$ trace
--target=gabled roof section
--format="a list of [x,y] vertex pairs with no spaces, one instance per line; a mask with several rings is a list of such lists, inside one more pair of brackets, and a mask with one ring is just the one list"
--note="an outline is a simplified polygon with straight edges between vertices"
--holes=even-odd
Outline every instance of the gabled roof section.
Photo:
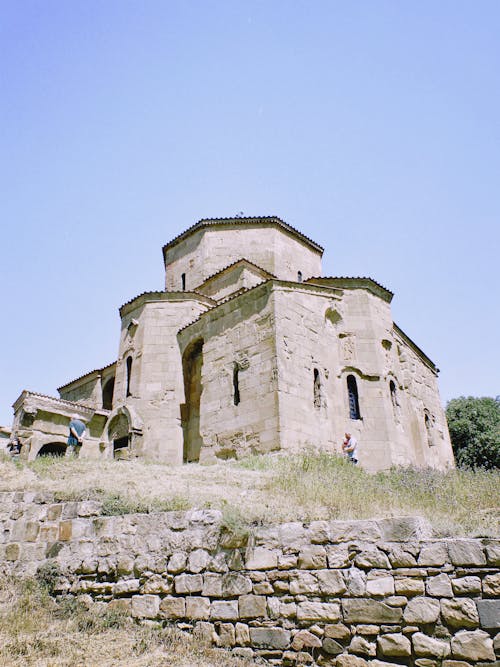
[[133,307],[137,307],[141,302],[145,303],[149,301],[167,301],[196,300],[203,303],[208,306],[212,306],[216,304],[214,300],[196,291],[168,291],[151,291],[141,293],[124,304],[118,309],[121,317],[129,311]]
[[[96,376],[101,375],[104,371],[109,369],[116,365],[116,361],[115,361],[101,368],[95,369],[84,374],[76,378],[57,388],[58,392],[69,387],[73,384],[78,382],[86,378],[91,378],[92,376]],[[59,400],[65,400],[64,398]]]
[[306,284],[314,284],[320,286],[326,286],[337,287],[343,289],[366,289],[375,295],[381,298],[389,304],[392,300],[394,294],[389,290],[376,281],[369,277],[312,277],[303,282]]
[[284,230],[316,251],[323,254],[324,248],[287,223],[275,216],[263,216],[261,217],[248,217],[240,218],[234,217],[210,219],[202,219],[193,225],[176,237],[170,242],[163,246],[163,255],[165,259],[166,250],[174,246],[195,232],[199,230],[217,226],[241,226],[254,227],[259,225],[268,226],[275,226]]
[[83,412],[92,413],[98,412],[106,414],[111,411],[101,409],[97,409],[89,405],[55,397],[36,392],[34,392],[27,390],[23,390],[12,406],[16,411],[24,401],[31,398],[36,399],[40,399],[55,408],[58,404],[62,407],[76,409]]
[[235,261],[208,277],[204,281],[197,289],[198,289],[207,283],[219,277],[223,274],[241,266],[247,268],[254,273],[259,275],[265,280],[277,278],[274,275],[245,258],[242,258]]
[[437,375],[439,371],[435,364],[407,334],[395,323],[393,323],[393,330],[396,335],[400,337],[427,366]]

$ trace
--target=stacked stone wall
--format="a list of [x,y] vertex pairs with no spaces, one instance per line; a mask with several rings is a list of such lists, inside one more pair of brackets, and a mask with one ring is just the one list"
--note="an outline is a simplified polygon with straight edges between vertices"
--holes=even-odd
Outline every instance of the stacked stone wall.
[[425,521],[410,518],[361,521],[317,521],[306,524],[297,522],[255,529],[248,538],[225,529],[223,516],[217,511],[199,510],[141,515],[102,516],[100,504],[92,501],[57,503],[51,494],[1,493],[0,498],[0,559],[4,572],[31,576],[46,562],[56,563],[62,574],[56,585],[56,593],[82,596],[86,602],[125,608],[136,620],[178,625],[237,655],[263,659],[278,665],[322,665],[336,667],[383,667],[396,664],[419,667],[499,665],[500,645],[500,540],[488,539],[434,539]]

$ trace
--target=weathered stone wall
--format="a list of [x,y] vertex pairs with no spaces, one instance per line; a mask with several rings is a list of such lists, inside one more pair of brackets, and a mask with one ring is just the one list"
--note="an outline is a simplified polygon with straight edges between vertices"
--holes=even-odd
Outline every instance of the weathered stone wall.
[[197,511],[102,517],[97,502],[56,503],[50,494],[2,493],[0,497],[1,540],[0,557],[4,570],[20,575],[33,573],[49,559],[58,564],[63,574],[55,587],[59,594],[81,595],[85,601],[122,607],[139,620],[181,624],[185,630],[196,630],[209,640],[242,656],[262,657],[277,665],[305,664],[344,667],[403,665],[421,667],[463,667],[498,664],[500,652],[500,541],[491,539],[432,539],[428,526],[419,519],[388,519],[376,521],[318,521],[257,529],[248,541],[225,531],[219,511]]
[[321,252],[278,227],[258,225],[245,227],[227,225],[197,230],[191,235],[166,250],[166,290],[182,290],[181,275],[185,274],[186,290],[195,289],[211,276],[239,259],[245,258],[283,280],[297,280],[299,270],[305,278],[321,275]]

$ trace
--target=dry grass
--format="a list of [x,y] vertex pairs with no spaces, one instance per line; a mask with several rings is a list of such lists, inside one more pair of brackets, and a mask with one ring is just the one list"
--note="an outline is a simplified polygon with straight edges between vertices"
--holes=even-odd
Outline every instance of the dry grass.
[[137,625],[126,615],[117,611],[106,611],[98,603],[89,609],[74,600],[67,600],[57,603],[52,599],[45,588],[33,579],[18,581],[0,578],[0,666],[6,667],[137,667],[244,667],[254,663],[234,658],[222,650],[209,649],[198,639],[173,628],[162,628],[149,625]]
[[102,502],[106,513],[146,512],[195,507],[221,509],[229,523],[263,524],[294,520],[308,521],[319,518],[363,518],[387,516],[416,515],[426,517],[433,525],[438,535],[471,535],[492,536],[498,534],[500,495],[500,472],[453,470],[445,473],[429,469],[398,468],[371,476],[337,456],[313,451],[294,456],[278,455],[255,456],[238,462],[230,461],[205,466],[193,464],[175,467],[144,461],[97,461],[42,458],[28,465],[0,460],[0,490],[52,490],[61,499],[96,499]]

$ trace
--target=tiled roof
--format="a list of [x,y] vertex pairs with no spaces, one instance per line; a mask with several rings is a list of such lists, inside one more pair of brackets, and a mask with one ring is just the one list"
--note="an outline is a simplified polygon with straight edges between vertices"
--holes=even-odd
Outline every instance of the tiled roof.
[[350,277],[348,276],[318,276],[309,278],[303,282],[308,283],[327,281],[334,282],[341,286],[343,282],[344,284],[357,281],[360,283],[364,282],[369,284],[373,284],[387,294],[389,302],[395,294],[372,278],[365,276]]
[[86,410],[96,410],[96,408],[92,406],[77,402],[73,401],[69,401],[65,399],[44,394],[27,390],[24,390],[14,404],[15,405],[23,395],[28,396],[33,396],[50,400],[59,403],[61,403],[79,408]]
[[257,269],[262,273],[264,273],[270,278],[276,278],[276,276],[265,269],[257,265],[246,258],[242,257],[243,258],[238,259],[221,269],[207,277],[202,284],[199,285],[198,288],[202,286],[203,284],[229,269],[240,263],[245,263]]
[[193,290],[187,291],[146,291],[137,295],[131,299],[120,306],[119,310],[120,314],[125,307],[131,304],[141,297],[146,296],[160,297],[168,295],[181,295],[185,297],[191,295],[195,295],[201,299],[211,301],[215,304],[214,300],[207,296]]
[[[105,366],[100,368],[94,369],[74,379],[57,388],[58,391],[82,379],[95,373],[101,373],[105,370],[117,363],[115,361]],[[59,400],[64,400],[63,398]]]
[[257,217],[251,217],[237,218],[233,217],[209,219],[202,219],[177,236],[168,243],[163,246],[163,253],[165,256],[165,251],[197,230],[208,227],[225,225],[254,226],[259,224],[266,225],[276,225],[286,230],[312,247],[316,250],[322,253],[324,248],[292,226],[275,216],[259,216]]

